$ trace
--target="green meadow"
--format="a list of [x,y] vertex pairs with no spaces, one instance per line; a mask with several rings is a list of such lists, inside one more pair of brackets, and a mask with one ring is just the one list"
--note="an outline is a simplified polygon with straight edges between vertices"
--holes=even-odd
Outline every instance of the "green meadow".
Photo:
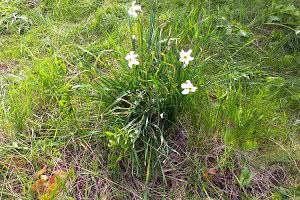
[[296,0],[139,0],[135,2],[124,0],[0,0],[0,199],[7,200],[74,200],[154,199],[177,200],[197,199],[210,200],[295,200],[300,199],[300,3]]

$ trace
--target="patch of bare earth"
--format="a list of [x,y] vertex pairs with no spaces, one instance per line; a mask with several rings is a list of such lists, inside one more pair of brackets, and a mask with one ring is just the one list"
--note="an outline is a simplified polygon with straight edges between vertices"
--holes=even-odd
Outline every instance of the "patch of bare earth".
[[[69,193],[77,199],[116,199],[120,198],[125,199],[142,199],[145,191],[150,194],[150,199],[187,199],[193,196],[197,196],[202,199],[208,198],[237,200],[245,198],[245,193],[252,198],[259,199],[269,199],[274,188],[285,185],[288,178],[284,166],[277,164],[260,169],[245,164],[243,155],[237,152],[229,157],[227,162],[232,163],[230,167],[220,164],[220,158],[224,157],[225,153],[225,146],[222,142],[214,140],[208,146],[213,147],[206,153],[200,152],[205,155],[196,156],[197,150],[192,152],[188,146],[187,132],[184,130],[176,130],[169,139],[169,151],[166,155],[162,156],[162,164],[163,174],[158,170],[152,178],[150,183],[146,186],[144,180],[134,176],[131,170],[126,168],[125,164],[122,164],[121,170],[117,179],[112,178],[111,172],[107,168],[108,164],[107,159],[102,156],[107,155],[106,148],[97,144],[92,145],[82,144],[75,148],[66,148],[63,153],[64,156],[56,163],[55,170],[69,171],[70,169],[74,169],[75,175],[73,179],[68,182]],[[238,180],[242,170],[246,167],[250,170],[253,177],[249,185],[241,187]],[[196,186],[191,178],[198,179],[201,184]],[[193,163],[192,159],[198,159],[200,164]],[[206,191],[201,187],[206,184]]]
[[[198,156],[201,167],[191,161],[194,153],[188,148],[187,132],[184,130],[177,130],[170,139],[169,147],[170,146],[169,160],[164,163],[164,175],[167,183],[166,188],[169,188],[169,192],[163,193],[158,192],[163,184],[161,175],[158,175],[156,182],[152,186],[152,193],[156,194],[156,199],[164,198],[167,199],[185,199],[189,197],[191,189],[194,196],[199,196],[199,198],[204,198],[209,196],[211,198],[237,200],[244,198],[246,193],[253,198],[260,199],[267,199],[271,198],[272,192],[279,186],[283,186],[287,184],[287,173],[284,166],[277,164],[258,169],[250,165],[245,165],[244,159],[243,155],[237,152],[229,158],[228,162],[232,163],[230,167],[225,166],[221,167],[220,160],[224,155],[225,151],[225,145],[220,141],[213,140],[209,146],[213,148],[205,155]],[[249,185],[242,187],[239,184],[238,178],[240,177],[242,170],[246,167],[248,168],[253,176]],[[191,187],[194,183],[190,182],[191,175],[195,179],[196,171],[202,171],[201,178],[199,176],[199,182],[204,181],[208,186],[207,191],[203,191],[200,185],[198,189],[192,188]]]
[[269,199],[273,189],[277,187],[285,184],[287,179],[286,171],[283,166],[275,164],[262,169],[258,169],[250,165],[247,165],[253,176],[249,185],[245,186],[242,188],[239,184],[238,179],[240,176],[242,169],[245,167],[242,161],[242,156],[237,152],[232,156],[230,161],[234,166],[229,168],[227,167],[218,170],[218,162],[216,158],[223,156],[225,146],[223,145],[215,148],[206,156],[206,165],[208,169],[217,169],[217,171],[209,177],[211,178],[206,180],[212,187],[216,188],[224,194],[226,198],[233,200],[237,200],[241,199],[246,195],[243,193],[246,193],[257,199]]
[[18,64],[17,61],[10,61],[8,62],[0,61],[0,74],[4,74],[9,72],[12,68]]
[[81,144],[82,146],[68,148],[66,147],[63,152],[63,157],[56,163],[55,170],[69,171],[73,169],[75,173],[73,179],[67,183],[70,195],[79,200],[92,199],[102,199],[109,200],[118,199],[119,196],[129,196],[128,199],[139,199],[140,195],[136,194],[140,189],[138,185],[136,180],[130,180],[131,176],[125,174],[127,173],[122,174],[122,181],[118,182],[112,180],[111,175],[107,169],[107,161],[105,158],[101,157],[107,153],[103,146],[96,144],[92,146],[85,144]]

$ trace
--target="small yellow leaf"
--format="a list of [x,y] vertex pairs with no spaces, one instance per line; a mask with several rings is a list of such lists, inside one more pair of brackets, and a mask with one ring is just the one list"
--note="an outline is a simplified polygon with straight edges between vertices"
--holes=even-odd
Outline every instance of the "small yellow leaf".
[[211,168],[208,170],[208,174],[211,175],[215,175],[219,173],[217,169],[213,168]]
[[48,176],[46,175],[41,175],[40,178],[42,180],[46,180],[44,181],[48,180]]
[[44,166],[43,168],[34,175],[34,179],[39,179],[41,175],[42,175],[46,172],[47,168],[47,166]]

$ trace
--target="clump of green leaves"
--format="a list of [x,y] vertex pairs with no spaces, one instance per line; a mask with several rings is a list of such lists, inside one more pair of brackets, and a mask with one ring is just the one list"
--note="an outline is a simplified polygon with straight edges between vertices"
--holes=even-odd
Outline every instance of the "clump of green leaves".
[[17,76],[14,75],[8,78],[9,85],[6,99],[2,108],[6,114],[4,116],[8,122],[12,124],[17,131],[21,131],[28,127],[29,119],[42,117],[47,113],[51,115],[63,114],[59,111],[61,107],[64,111],[69,104],[69,93],[70,85],[66,80],[66,67],[65,63],[56,57],[53,62],[51,58],[36,62],[33,68],[25,73],[21,73]]
[[261,143],[265,141],[267,138],[272,137],[278,136],[285,132],[284,124],[285,120],[284,116],[278,116],[276,112],[280,108],[271,99],[269,92],[266,90],[257,91],[250,99],[244,97],[240,87],[240,89],[232,91],[228,90],[228,95],[222,103],[222,110],[224,114],[223,116],[225,120],[225,127],[223,135],[225,143],[232,144],[238,147],[242,147],[245,149],[254,149],[259,147]]

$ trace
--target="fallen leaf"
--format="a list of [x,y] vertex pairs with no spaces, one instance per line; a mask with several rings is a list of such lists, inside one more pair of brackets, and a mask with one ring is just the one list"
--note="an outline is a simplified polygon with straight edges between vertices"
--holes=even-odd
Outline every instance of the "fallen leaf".
[[32,186],[31,189],[34,193],[35,192],[39,194],[42,194],[46,192],[47,188],[47,184],[48,185],[46,180],[41,179],[37,180]]
[[53,172],[53,174],[49,177],[48,184],[49,184],[47,189],[46,192],[46,196],[51,196],[53,193],[54,192],[61,187],[60,182],[58,181],[63,181],[63,182],[67,179],[68,175],[67,172],[60,170]]
[[218,170],[214,168],[210,168],[208,171],[208,174],[211,175],[216,175],[220,172]]
[[43,174],[46,172],[46,166],[44,166],[41,170],[36,173],[34,177],[37,179],[31,187],[31,191],[37,194],[38,199],[43,200],[48,200],[52,199],[53,195],[55,197],[60,190],[62,186],[65,182],[68,177],[68,173],[62,170],[54,171],[50,177],[49,176]]
[[203,173],[203,176],[207,179],[211,179],[213,175],[216,175],[220,172],[218,170],[214,168],[210,168],[210,169]]
[[51,176],[50,176],[49,180],[49,184],[52,184],[56,182],[56,178],[59,178],[63,180],[67,178],[67,172],[60,170],[56,171],[55,170]]

